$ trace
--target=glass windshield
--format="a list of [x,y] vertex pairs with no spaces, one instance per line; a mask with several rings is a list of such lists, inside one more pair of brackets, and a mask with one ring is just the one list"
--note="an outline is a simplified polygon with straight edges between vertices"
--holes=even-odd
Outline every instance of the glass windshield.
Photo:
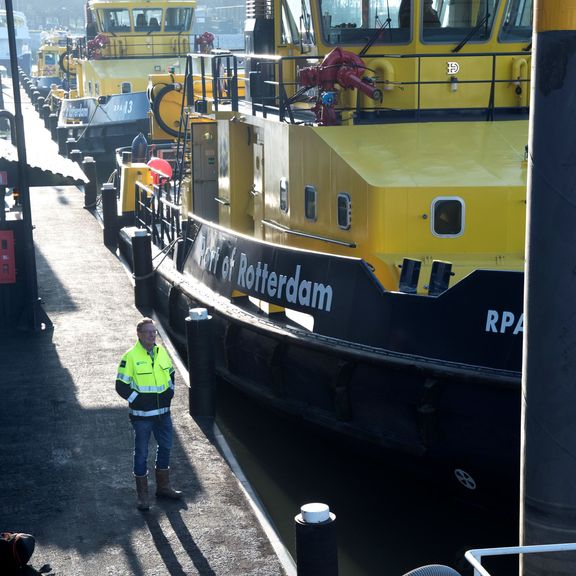
[[497,0],[464,0],[455,2],[450,0],[423,0],[422,11],[422,19],[423,23],[422,36],[424,41],[448,43],[458,43],[468,37],[470,43],[486,41],[490,36],[497,7]]
[[348,43],[365,44],[375,39],[373,44],[385,44],[407,42],[410,38],[410,27],[409,0],[404,0],[404,3],[408,2],[406,11],[408,18],[400,22],[401,0],[321,0],[322,24],[322,30],[324,41],[330,44],[344,44]]
[[281,4],[282,22],[281,31],[283,44],[303,44],[310,45],[314,44],[314,33],[310,13],[310,7],[309,0],[282,0]]
[[530,42],[532,37],[533,9],[533,0],[509,0],[507,5],[504,19],[500,35],[500,40],[510,42]]
[[193,13],[191,8],[168,8],[166,11],[166,17],[164,25],[164,30],[167,32],[177,32],[190,31],[192,24],[192,17]]
[[162,22],[162,9],[156,8],[152,9],[134,9],[133,12],[135,31],[139,32],[160,31],[160,22]]
[[102,11],[103,19],[103,30],[106,32],[123,32],[130,31],[130,18],[129,11],[124,9],[107,9]]

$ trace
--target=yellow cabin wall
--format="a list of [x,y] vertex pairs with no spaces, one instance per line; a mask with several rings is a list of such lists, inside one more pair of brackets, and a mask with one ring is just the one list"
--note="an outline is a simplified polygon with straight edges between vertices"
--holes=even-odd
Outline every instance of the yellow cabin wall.
[[[254,142],[264,143],[265,205],[263,218],[277,222],[294,231],[344,242],[353,241],[357,244],[352,248],[263,227],[265,240],[317,251],[329,250],[334,253],[362,258],[370,264],[386,288],[397,289],[401,261],[405,256],[423,260],[420,289],[423,290],[433,259],[452,261],[455,283],[476,268],[523,269],[526,207],[526,164],[523,158],[523,149],[527,136],[527,122],[506,123],[500,126],[485,122],[463,124],[393,125],[342,127],[312,127],[260,121],[256,120]],[[465,221],[462,235],[448,238],[435,236],[431,229],[431,208],[433,199],[446,196],[462,198],[465,206]],[[337,195],[342,192],[349,193],[352,203],[352,224],[350,230],[339,229],[337,221]],[[304,186],[315,185],[317,192],[317,221],[306,220],[304,208]],[[289,210],[285,213],[280,210],[280,180],[283,176],[289,183]],[[240,163],[249,166],[250,147],[244,146],[245,157]]]

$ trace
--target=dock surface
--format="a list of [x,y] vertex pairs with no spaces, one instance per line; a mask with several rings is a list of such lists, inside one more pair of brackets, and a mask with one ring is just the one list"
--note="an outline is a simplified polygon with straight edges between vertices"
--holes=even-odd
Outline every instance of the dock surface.
[[[186,494],[181,503],[154,499],[155,485],[151,474],[152,510],[138,512],[132,468],[133,439],[126,404],[115,392],[116,369],[121,355],[136,342],[135,325],[142,315],[135,307],[132,283],[120,260],[103,245],[101,225],[84,207],[83,193],[75,187],[31,188],[31,201],[39,293],[54,329],[36,333],[0,333],[0,434],[0,531],[25,532],[36,536],[36,547],[28,574],[44,573],[62,576],[187,575],[282,575],[286,573],[234,474],[213,441],[188,414],[188,389],[177,369],[175,397],[172,406],[175,435],[171,466],[172,485]],[[27,146],[43,146],[48,156],[57,150],[34,111],[24,108]],[[151,441],[149,467],[152,472],[155,446]]]

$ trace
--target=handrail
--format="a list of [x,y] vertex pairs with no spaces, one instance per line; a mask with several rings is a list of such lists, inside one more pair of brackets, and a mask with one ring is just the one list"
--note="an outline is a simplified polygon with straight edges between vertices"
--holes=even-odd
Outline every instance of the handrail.
[[262,224],[278,231],[304,238],[312,239],[347,247],[352,248],[356,248],[356,243],[343,241],[317,235],[307,233],[293,229],[271,220],[263,219]]
[[[202,89],[202,100],[209,98],[213,105],[214,111],[218,111],[219,104],[224,101],[233,101],[235,105],[233,109],[237,111],[239,77],[238,72],[239,62],[248,61],[252,62],[250,73],[243,78],[243,83],[247,90],[251,86],[251,102],[252,116],[260,112],[264,118],[269,113],[278,114],[279,121],[295,122],[294,113],[287,95],[289,87],[296,93],[298,89],[298,81],[288,82],[284,81],[285,72],[283,64],[293,63],[295,71],[300,65],[309,66],[314,63],[320,63],[325,56],[319,55],[312,58],[308,55],[286,56],[239,53],[225,54],[190,54],[189,57],[194,60],[200,59],[199,72]],[[495,93],[497,85],[510,84],[516,86],[531,83],[529,78],[512,78],[512,68],[509,77],[497,78],[498,67],[497,63],[499,59],[513,56],[527,58],[526,52],[512,51],[508,52],[474,52],[456,55],[452,53],[380,54],[370,54],[364,58],[371,61],[378,59],[402,60],[411,59],[416,61],[416,79],[409,81],[395,81],[394,86],[417,86],[415,108],[397,109],[403,113],[412,112],[418,122],[421,112],[425,111],[421,90],[424,86],[437,85],[449,85],[453,83],[453,78],[433,80],[422,80],[421,71],[423,61],[432,59],[463,60],[482,57],[491,59],[490,71],[485,76],[474,79],[458,79],[458,85],[473,85],[489,84],[490,89],[487,101],[480,106],[476,105],[470,108],[479,112],[486,111],[486,120],[492,120],[496,109]],[[226,58],[226,69],[223,74],[216,63],[218,58]],[[377,106],[362,106],[362,111],[385,110]],[[224,96],[218,87],[221,83],[227,83]],[[206,88],[207,83],[212,83],[212,94],[208,95]],[[375,84],[387,85],[386,80],[377,80]],[[339,110],[353,109],[340,106]],[[507,108],[518,108],[517,104]],[[526,107],[520,104],[522,110]]]
[[[182,232],[181,225],[181,206],[172,200],[171,187],[169,181],[161,184],[154,184],[152,188],[141,182],[136,180],[135,185],[135,223],[140,228],[145,228],[151,235],[153,243],[163,249],[167,248],[170,254],[173,252],[175,242]],[[153,172],[159,172],[151,168]]]
[[576,551],[576,543],[562,543],[558,544],[536,545],[509,547],[474,549],[468,550],[465,554],[465,558],[473,567],[475,572],[475,576],[491,576],[489,572],[482,566],[482,558],[488,556],[488,557],[505,555],[520,554],[545,553],[553,552]]

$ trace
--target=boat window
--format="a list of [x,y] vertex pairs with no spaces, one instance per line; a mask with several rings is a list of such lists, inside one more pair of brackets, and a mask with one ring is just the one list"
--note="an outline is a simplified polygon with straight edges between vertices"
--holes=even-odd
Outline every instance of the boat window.
[[289,212],[288,211],[288,180],[284,176],[280,180],[280,210],[285,213]]
[[350,229],[351,225],[351,196],[347,193],[339,193],[337,199],[337,214],[338,226],[343,229]]
[[[402,43],[409,42],[411,33],[410,28],[410,5],[413,0],[367,0],[320,0],[322,19],[322,37],[326,43],[335,45],[344,44],[366,45],[370,42],[376,45]],[[403,13],[401,17],[401,3],[403,3]]]
[[99,16],[101,16],[102,28],[104,32],[125,32],[130,31],[130,18],[129,11],[125,9],[106,9],[98,12]]
[[530,42],[532,38],[533,10],[533,0],[509,0],[507,5],[499,40],[506,42]]
[[148,32],[160,30],[160,23],[162,20],[162,9],[156,8],[151,9],[133,9],[134,29],[137,32]]
[[122,82],[121,87],[121,92],[122,94],[131,93],[132,89],[132,86],[130,82]]
[[465,215],[464,202],[461,198],[455,197],[438,197],[432,203],[432,214],[431,225],[433,234],[437,236],[448,237],[460,236],[463,232]]
[[44,56],[44,61],[45,65],[54,65],[57,63],[56,54],[52,53],[46,53]]
[[314,35],[310,10],[309,0],[282,0],[281,5],[281,24],[282,44],[302,45],[304,52],[308,51],[303,47],[309,47],[315,44]]
[[167,32],[177,32],[190,31],[192,25],[193,15],[193,10],[190,8],[167,8],[165,15],[164,30]]
[[492,29],[498,0],[462,0],[455,2],[448,0],[422,0],[421,16],[423,41],[430,42],[452,43],[471,42],[482,42],[489,39]]
[[311,185],[307,185],[305,188],[304,200],[305,204],[305,217],[309,220],[316,221],[317,217],[317,192],[315,186]]
[[88,94],[91,95],[92,95],[92,82],[90,81],[88,81]]

